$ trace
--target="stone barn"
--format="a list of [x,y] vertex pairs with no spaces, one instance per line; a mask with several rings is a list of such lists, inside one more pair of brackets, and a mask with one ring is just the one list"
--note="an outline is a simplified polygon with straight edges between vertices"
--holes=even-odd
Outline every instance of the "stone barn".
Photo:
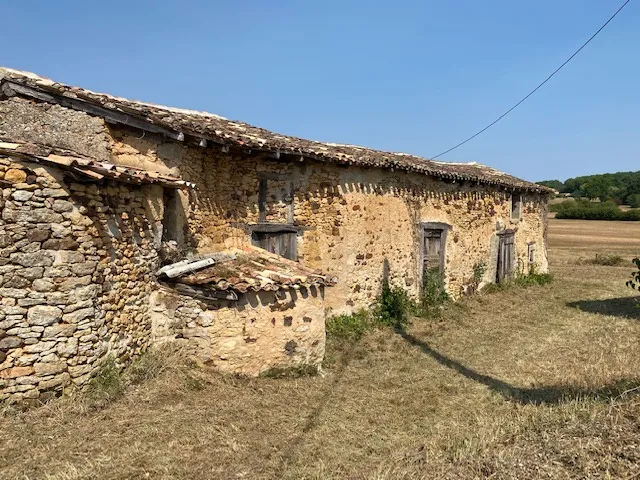
[[212,114],[133,101],[62,84],[25,72],[0,68],[0,177],[3,196],[0,205],[0,397],[33,398],[72,382],[81,385],[91,377],[104,355],[114,354],[123,364],[155,342],[176,341],[222,370],[256,374],[269,368],[320,362],[324,350],[324,313],[342,313],[369,306],[379,293],[386,264],[390,282],[418,296],[426,270],[438,270],[449,293],[455,298],[483,283],[500,281],[516,274],[547,270],[546,227],[548,189],[479,164],[437,162],[402,153],[383,152],[356,146],[317,142],[281,135]]

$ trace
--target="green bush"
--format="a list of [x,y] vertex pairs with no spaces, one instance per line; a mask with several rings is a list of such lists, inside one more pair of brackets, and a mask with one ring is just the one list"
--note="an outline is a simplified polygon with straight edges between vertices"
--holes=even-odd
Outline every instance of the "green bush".
[[633,209],[626,211],[622,211],[616,203],[610,201],[604,202],[594,202],[579,199],[574,201],[567,201],[552,205],[548,208],[556,213],[556,218],[561,219],[603,220],[636,221],[640,221],[640,209]]
[[514,287],[523,287],[538,286],[548,284],[553,281],[553,275],[549,273],[541,273],[537,272],[535,265],[531,265],[530,269],[528,273],[519,272],[512,278],[499,283],[493,283],[485,286],[482,291],[484,293],[491,293],[508,289]]
[[631,208],[640,208],[640,194],[632,194],[627,197],[627,202]]
[[[419,302],[413,309],[414,315],[423,318],[430,318],[439,316],[443,306],[450,298],[446,291],[444,283],[444,275],[437,269],[432,269],[423,272],[423,280],[422,289]],[[477,273],[474,269],[474,276],[479,273],[480,279],[485,272]]]
[[408,322],[410,312],[415,309],[415,305],[405,290],[399,287],[391,287],[385,282],[383,286],[382,292],[373,311],[373,314],[378,324],[398,328],[402,328],[406,326]]
[[373,330],[376,326],[370,313],[365,310],[361,310],[350,315],[344,314],[329,317],[326,322],[326,332],[328,336],[344,340],[353,341],[358,341],[366,332]]
[[630,280],[625,283],[629,287],[640,291],[640,258],[633,258],[633,264],[637,267],[636,271],[632,272]]

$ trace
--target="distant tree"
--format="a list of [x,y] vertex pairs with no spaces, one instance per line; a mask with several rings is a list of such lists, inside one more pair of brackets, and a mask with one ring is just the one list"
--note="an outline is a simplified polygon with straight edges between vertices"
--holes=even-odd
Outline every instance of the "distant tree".
[[635,194],[631,194],[626,197],[626,203],[633,208],[640,208],[640,193],[633,193]]
[[564,186],[563,182],[562,182],[558,180],[543,180],[545,181],[536,182],[539,184],[556,190],[560,192],[563,190]]

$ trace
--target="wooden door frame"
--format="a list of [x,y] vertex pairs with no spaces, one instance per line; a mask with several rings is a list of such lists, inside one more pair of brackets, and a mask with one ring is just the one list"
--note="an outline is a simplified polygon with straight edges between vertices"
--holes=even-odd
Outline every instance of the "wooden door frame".
[[[497,233],[498,241],[497,255],[496,264],[496,273],[495,277],[496,283],[500,283],[502,281],[506,278],[510,278],[514,272],[514,268],[515,260],[517,257],[515,249],[515,239],[516,229],[508,229]],[[500,270],[501,246],[503,243],[503,238],[511,235],[513,242],[513,246],[511,254],[511,265],[509,271],[509,275],[504,277],[501,279],[499,278],[500,274]]]
[[418,255],[419,265],[419,285],[422,285],[424,277],[424,254],[425,230],[441,230],[442,232],[441,238],[440,259],[440,265],[442,265],[442,274],[445,275],[446,248],[448,233],[452,226],[449,224],[441,222],[420,222],[419,227],[419,246],[418,244],[419,251]]

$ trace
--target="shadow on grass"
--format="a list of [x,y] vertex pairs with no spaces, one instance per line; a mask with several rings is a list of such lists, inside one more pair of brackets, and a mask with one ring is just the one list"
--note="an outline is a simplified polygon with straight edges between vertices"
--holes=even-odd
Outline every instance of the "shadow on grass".
[[640,389],[640,378],[619,380],[613,383],[597,389],[581,389],[568,386],[552,386],[537,388],[521,388],[487,375],[481,374],[442,354],[432,348],[425,342],[403,330],[396,330],[398,334],[409,343],[421,349],[423,353],[427,354],[440,364],[453,370],[467,378],[486,386],[491,390],[501,395],[508,400],[526,404],[561,404],[577,399],[591,398],[604,400],[613,399],[631,391],[638,392],[636,388]]
[[600,300],[585,300],[567,303],[567,306],[576,308],[585,312],[620,317],[630,319],[640,320],[640,305],[638,297],[625,297]]

